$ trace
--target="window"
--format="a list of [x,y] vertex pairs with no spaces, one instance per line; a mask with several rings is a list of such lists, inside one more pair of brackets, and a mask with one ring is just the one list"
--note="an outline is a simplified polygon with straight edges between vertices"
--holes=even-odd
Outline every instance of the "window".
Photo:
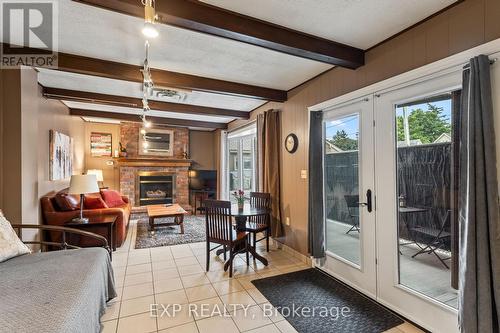
[[256,125],[253,124],[242,129],[232,132],[228,134],[227,149],[226,153],[227,161],[227,186],[228,194],[238,190],[242,190],[246,192],[255,191],[256,187],[257,164],[256,159],[257,154],[256,133]]

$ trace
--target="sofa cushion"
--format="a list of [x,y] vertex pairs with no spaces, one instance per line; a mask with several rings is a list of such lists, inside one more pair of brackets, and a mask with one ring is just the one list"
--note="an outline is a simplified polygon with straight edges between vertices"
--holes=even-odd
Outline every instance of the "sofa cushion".
[[118,191],[112,190],[101,190],[101,195],[104,201],[107,205],[110,208],[122,206],[126,204],[123,200],[121,195]]
[[15,232],[8,220],[2,215],[0,218],[0,263],[7,260],[17,256],[30,253],[31,251],[19,238]]
[[87,209],[101,209],[108,208],[107,204],[106,204],[102,198],[93,196],[85,196],[84,199],[84,208]]
[[70,195],[66,193],[59,193],[55,195],[54,199],[57,206],[61,211],[73,211],[79,209],[80,201],[79,203],[80,199],[72,195]]

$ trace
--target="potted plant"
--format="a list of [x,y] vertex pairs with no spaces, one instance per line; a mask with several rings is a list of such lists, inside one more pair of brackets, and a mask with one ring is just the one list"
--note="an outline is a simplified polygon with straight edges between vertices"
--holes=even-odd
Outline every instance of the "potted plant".
[[233,195],[237,202],[239,211],[240,210],[243,210],[244,206],[244,203],[246,199],[244,195],[245,194],[244,191],[240,190],[233,192]]

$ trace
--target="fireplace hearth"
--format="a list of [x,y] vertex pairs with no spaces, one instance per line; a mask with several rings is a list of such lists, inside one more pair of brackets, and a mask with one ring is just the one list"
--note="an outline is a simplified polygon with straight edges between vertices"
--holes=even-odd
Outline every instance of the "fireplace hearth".
[[159,172],[140,172],[137,174],[139,187],[137,203],[141,206],[157,204],[166,204],[173,203],[175,199],[175,175],[171,173]]

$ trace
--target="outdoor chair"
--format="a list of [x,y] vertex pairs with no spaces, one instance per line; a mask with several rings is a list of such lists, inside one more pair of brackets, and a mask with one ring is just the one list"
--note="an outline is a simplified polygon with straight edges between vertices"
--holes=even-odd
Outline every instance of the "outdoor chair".
[[442,257],[436,251],[445,247],[447,239],[449,241],[451,237],[451,233],[445,230],[450,227],[450,223],[451,211],[447,209],[445,214],[438,214],[438,219],[440,219],[439,229],[431,226],[420,226],[411,228],[411,231],[414,233],[415,237],[420,236],[419,238],[423,241],[425,246],[412,256],[412,259],[419,255],[426,253],[430,254],[434,254],[445,267],[449,270],[449,267],[444,260],[448,260],[452,257]]
[[357,231],[358,233],[360,232],[359,223],[359,195],[344,195],[344,199],[345,199],[347,205],[350,218],[352,223],[352,227],[345,233],[348,234],[352,231]]

